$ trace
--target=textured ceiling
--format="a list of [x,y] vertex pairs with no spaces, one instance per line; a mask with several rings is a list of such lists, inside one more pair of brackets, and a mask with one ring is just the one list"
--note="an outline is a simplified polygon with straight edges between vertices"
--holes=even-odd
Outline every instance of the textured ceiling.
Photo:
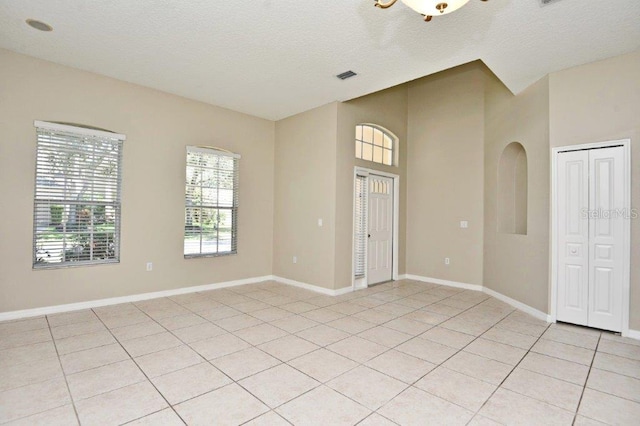
[[[539,0],[472,0],[461,10],[424,24],[420,16],[400,2],[390,9],[382,10],[373,7],[373,0],[187,0],[2,0],[0,4],[0,47],[77,68],[90,71],[269,119],[279,119],[337,100],[351,99],[478,59],[482,60],[515,94],[550,72],[640,49],[640,0],[562,0],[541,8]],[[39,19],[53,26],[54,32],[44,34],[25,25],[26,18]],[[350,69],[360,74],[346,81],[339,81],[334,75]]]

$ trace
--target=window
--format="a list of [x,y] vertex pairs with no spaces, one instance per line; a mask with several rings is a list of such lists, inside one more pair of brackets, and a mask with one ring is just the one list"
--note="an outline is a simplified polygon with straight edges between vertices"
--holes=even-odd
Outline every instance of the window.
[[238,164],[240,156],[218,149],[198,147],[187,147],[184,252],[184,257],[197,257],[233,254],[237,253],[238,183]]
[[356,126],[355,149],[355,154],[357,158],[385,165],[394,165],[395,161],[395,147],[397,139],[392,133],[379,126],[368,124],[361,124]]
[[34,206],[34,225],[33,268],[39,268],[109,263],[119,263],[121,196],[121,174],[122,146],[125,136],[101,130],[79,126],[36,121],[37,135],[36,171]]

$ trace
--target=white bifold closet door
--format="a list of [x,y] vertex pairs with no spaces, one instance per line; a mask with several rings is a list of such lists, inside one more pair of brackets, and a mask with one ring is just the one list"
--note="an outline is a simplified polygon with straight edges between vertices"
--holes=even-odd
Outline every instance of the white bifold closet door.
[[623,295],[624,213],[624,152],[622,147],[563,152],[558,154],[558,269],[557,320],[613,331],[620,331],[622,327]]

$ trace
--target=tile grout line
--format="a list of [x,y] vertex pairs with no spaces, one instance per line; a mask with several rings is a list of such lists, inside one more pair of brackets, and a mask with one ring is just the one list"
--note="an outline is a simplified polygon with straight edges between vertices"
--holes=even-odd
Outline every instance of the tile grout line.
[[[433,371],[440,367],[448,369],[444,365],[447,361],[455,356],[461,352],[468,346],[478,339],[500,322],[512,314],[517,309],[513,309],[506,314],[499,320],[493,325],[478,336],[468,335],[475,337],[461,348],[451,348],[457,351],[437,365],[436,363],[436,367],[423,375],[413,382],[411,384],[409,387],[413,387],[421,391],[428,393],[428,394],[445,401],[449,403],[457,406],[469,412],[474,412],[468,408],[458,404],[458,403],[450,401],[446,399],[432,393],[419,388],[414,385],[427,376]],[[484,299],[459,313],[448,319],[442,322],[450,321],[448,320],[455,318],[464,313],[480,305],[485,301],[491,299],[489,298]],[[473,379],[475,378],[463,373],[458,372],[454,370],[450,370],[457,373]],[[499,362],[501,362],[493,359],[471,353],[471,354],[482,357],[482,358]],[[479,411],[473,414],[473,415],[469,421],[470,421],[476,416]],[[486,383],[493,384],[479,379],[475,379]],[[442,343],[434,342],[442,345],[446,346],[448,345]],[[450,330],[455,331],[459,333],[466,334],[466,333],[460,332],[456,330]],[[443,323],[439,323],[441,324],[434,326],[434,328],[438,326]],[[451,297],[456,296],[455,295],[449,296]],[[445,300],[449,297],[441,300]],[[497,385],[499,386],[495,388],[497,389],[500,385]],[[487,400],[491,397],[490,396]],[[462,290],[465,291],[467,290]],[[460,293],[455,293],[458,294]],[[438,303],[440,302],[435,302]],[[449,330],[451,329],[446,329]],[[504,364],[507,365],[509,364]]]
[[575,424],[582,401],[588,382],[596,355],[597,355],[597,350],[600,343],[601,337],[602,336],[599,336],[598,341],[596,345],[589,369],[587,373],[587,377],[585,378],[585,382],[580,395],[574,416],[573,420],[572,425]]
[[[94,313],[99,319],[111,335],[130,358],[131,360],[136,366],[146,379],[167,404],[173,411],[176,415],[185,425],[187,424],[184,420],[169,402],[164,395],[160,392],[144,370],[140,366],[133,356],[127,350],[115,336],[98,315],[94,312]],[[121,389],[131,385],[127,385],[119,388],[104,392],[98,395],[102,395],[115,390]],[[143,416],[138,418],[142,418],[154,413],[148,413]],[[133,421],[138,419],[133,419],[127,422]]]
[[[381,406],[372,411],[377,414],[382,416],[378,411],[402,393],[408,389],[412,387],[420,380],[427,375],[432,371],[436,369],[434,368],[413,382],[407,385],[406,382],[403,382],[394,377],[390,376],[383,372],[373,369],[375,371],[400,382],[406,385],[405,388],[388,401]],[[460,312],[444,321],[445,322],[458,316],[480,305],[485,301],[489,299],[489,297],[483,299]],[[412,338],[393,347],[389,348],[385,351],[375,357],[380,356],[388,352],[409,341],[419,337],[422,333],[417,334],[419,335],[414,335]],[[387,323],[396,319],[401,318],[411,313],[422,309],[420,308],[412,310],[412,311],[381,324],[377,326],[382,326]],[[449,357],[440,363],[436,364],[436,368],[440,366],[449,359],[464,349],[465,345],[463,348],[459,349],[453,354]],[[455,296],[467,290],[462,290],[442,299],[433,303],[439,303],[445,300]],[[336,378],[344,375],[358,367],[354,367],[354,368],[344,372],[334,378],[330,379],[333,380]],[[430,394],[435,397],[443,400],[458,406],[460,405],[451,402],[440,397],[436,395]],[[400,300],[401,299],[397,299],[390,301],[386,302],[382,305],[395,302],[395,300]],[[505,318],[511,314],[515,310],[511,310],[510,312],[506,314],[503,318]],[[414,357],[428,363],[435,364],[418,357]],[[372,368],[367,366],[363,363],[358,363],[362,366],[368,368]],[[352,399],[346,395],[344,395],[332,388],[335,391],[348,398]],[[472,340],[469,344],[476,340],[480,336],[476,336],[476,338]],[[422,292],[412,293],[417,294],[421,293],[428,292],[428,290]],[[431,329],[436,327],[438,325],[427,324],[432,325]],[[459,406],[466,410],[471,411],[464,407]],[[406,299],[411,296],[407,296]],[[410,356],[414,355],[406,354]],[[458,349],[456,348],[450,348],[453,349]],[[397,331],[399,330],[391,329]],[[428,340],[424,339],[426,343],[426,341]],[[340,353],[339,355],[343,356]],[[405,352],[399,351],[403,353]],[[367,360],[367,362],[369,361],[371,360]],[[369,308],[372,309],[374,308]],[[426,324],[428,323],[423,323]],[[467,333],[462,333],[465,334]],[[360,361],[355,361],[358,362]],[[422,389],[417,389],[420,390]],[[367,408],[369,407],[364,407]]]
[[[489,400],[494,396],[498,389],[502,389],[502,386],[505,382],[522,362],[527,355],[531,352],[531,348],[536,345],[538,341],[542,339],[543,332],[534,343],[531,347],[522,357],[504,378],[491,394],[484,402],[481,406],[476,412],[470,421],[478,415],[486,405]],[[525,395],[523,396],[539,401],[538,399]],[[544,332],[549,329],[550,325],[549,323]],[[504,389],[522,395],[522,394],[510,390]],[[541,402],[548,404],[542,400]]]
[[52,332],[51,331],[51,327],[49,322],[49,318],[45,315],[45,320],[47,323],[49,330],[50,335],[51,333],[51,338],[55,348],[58,361],[65,383],[68,394],[71,401],[71,404],[73,408],[76,419],[79,425],[81,424],[78,413],[75,400],[72,395],[68,381],[67,376],[62,365],[56,342]]
[[[289,365],[279,359],[274,357],[274,359],[278,360],[280,364],[273,366],[267,368],[254,373],[248,376],[242,378],[238,380],[236,380],[230,376],[222,370],[217,367],[211,362],[213,360],[208,360],[196,351],[187,343],[174,334],[175,337],[179,340],[185,345],[198,354],[204,361],[210,365],[230,380],[232,382],[222,386],[208,391],[198,395],[192,397],[180,402],[181,403],[175,404],[177,405],[181,404],[190,400],[194,399],[223,388],[232,384],[235,384],[244,390],[255,398],[259,401],[271,411],[275,411],[276,407],[272,408],[262,400],[256,395],[255,395],[239,383],[239,381],[254,376],[270,369],[278,366],[284,364]],[[266,354],[268,356],[272,357],[272,356],[251,343],[243,339],[235,334],[235,332],[239,331],[244,329],[254,327],[252,326],[242,328],[233,332],[225,329],[215,324],[211,321],[202,316],[198,312],[191,311],[187,308],[185,308],[193,314],[202,318],[207,322],[225,331],[225,334],[230,334],[239,339],[250,345],[250,348],[254,348],[259,351]],[[309,377],[320,384],[314,387],[303,394],[297,395],[294,399],[323,385],[323,383],[316,380],[302,372],[296,369],[298,371],[308,377]],[[227,307],[235,309],[231,306],[205,296],[206,298]],[[221,358],[225,356],[234,354],[243,350],[243,349],[225,355],[217,358]],[[247,420],[250,421],[267,413],[263,413],[252,419]],[[257,325],[268,324],[268,323],[257,318],[259,320],[263,323]],[[150,316],[150,315],[143,311],[146,315],[150,317],[154,321],[158,322]],[[172,408],[175,411],[174,405],[169,404]],[[180,303],[174,301],[172,302],[176,303],[181,306]],[[242,313],[245,315],[251,315],[248,313]],[[172,334],[171,330],[166,330]],[[192,366],[188,366],[183,368],[184,369]],[[290,367],[295,369],[293,366],[288,366]],[[175,371],[179,371],[183,369],[179,369]],[[286,401],[283,405],[290,401]],[[170,374],[174,372],[167,373],[165,374]],[[267,341],[263,343],[268,343]],[[157,392],[161,393],[160,391]],[[272,340],[278,340],[277,339]]]
[[[378,300],[384,302],[378,305],[370,307],[362,305],[357,305],[366,308],[361,311],[356,312],[352,314],[345,314],[342,312],[336,310],[332,310],[331,307],[340,304],[344,303],[348,303],[359,304],[354,300],[360,299],[374,295],[378,293],[387,292],[387,291],[392,292],[394,288],[399,288],[397,287],[391,287],[372,294],[367,294],[360,297],[352,297],[348,299],[344,300],[341,299],[332,304],[327,305],[323,306],[317,306],[313,309],[307,312],[324,309],[328,309],[329,310],[337,313],[343,315],[343,316],[335,320],[324,322],[319,323],[315,326],[308,328],[311,328],[322,325],[332,329],[334,329],[347,334],[347,336],[341,339],[323,346],[318,345],[314,342],[310,342],[318,346],[318,349],[299,356],[288,361],[284,361],[275,357],[273,357],[280,362],[279,366],[283,364],[288,366],[299,372],[304,375],[310,377],[305,373],[288,364],[292,360],[302,357],[310,353],[312,353],[320,349],[325,349],[330,351],[333,353],[337,353],[327,347],[347,339],[351,337],[357,337],[368,341],[375,344],[380,345],[379,343],[368,339],[364,337],[360,336],[360,334],[368,330],[379,327],[384,327],[388,323],[395,320],[402,318],[407,317],[413,313],[420,311],[432,312],[427,310],[428,306],[440,303],[445,300],[453,298],[457,295],[465,292],[465,290],[460,291],[443,298],[420,307],[405,305],[399,302],[400,300],[409,299],[413,296],[420,294],[426,293],[430,290],[425,290],[403,295],[403,296],[396,299],[385,300],[379,299]],[[201,318],[208,323],[212,324],[225,332],[220,334],[229,334],[235,337],[248,343],[251,348],[255,348],[264,353],[266,352],[257,346],[259,346],[279,339],[280,338],[288,336],[294,336],[303,340],[308,341],[308,340],[296,334],[305,330],[305,329],[292,333],[275,325],[271,323],[279,320],[303,315],[299,313],[288,311],[291,315],[281,318],[270,321],[266,321],[258,317],[251,315],[252,312],[257,312],[263,310],[263,309],[260,309],[247,312],[237,311],[240,313],[237,315],[246,315],[255,318],[260,321],[260,324],[243,328],[232,332],[221,327],[214,323],[210,320],[203,316],[199,312],[193,311],[185,306],[197,302],[186,302],[183,306],[183,304],[172,299],[170,297],[166,298],[172,301],[174,304],[183,308],[189,312],[172,315],[165,318],[171,318],[176,317],[182,315],[187,315],[192,314],[197,316]],[[366,329],[355,333],[339,329],[329,324],[330,322],[341,320],[339,319],[353,318],[357,319],[361,321],[370,322],[355,316],[356,314],[370,310],[378,308],[382,306],[394,303],[405,307],[411,309],[410,311],[405,313],[401,315],[395,316],[397,314],[393,312],[383,311],[384,312],[392,314],[395,317],[380,324],[371,322],[372,327]],[[287,333],[285,336],[281,336],[255,345],[243,339],[235,334],[237,332],[244,329],[249,328],[256,326],[262,325],[267,324],[279,329]],[[483,332],[479,335],[473,337],[475,338],[461,348],[451,348],[457,350],[453,355],[442,362],[436,365],[436,368],[443,365],[448,359],[465,349],[468,346],[481,337],[500,323],[506,319],[511,316],[514,311],[519,312],[519,311],[513,309],[504,315],[501,319],[496,322],[488,329]],[[177,338],[182,344],[193,350],[190,345],[198,341],[187,343],[172,332],[184,328],[192,327],[193,326],[181,327],[177,329],[170,330],[156,319],[136,305],[132,304],[137,310],[141,312],[150,319],[151,323],[155,323],[159,325],[170,334]],[[463,314],[468,311],[473,309],[483,304],[486,301],[491,299],[489,298],[485,298],[464,310],[451,317],[450,317],[445,320],[435,324],[425,322],[411,318],[407,319],[422,323],[429,326],[429,330],[434,328],[439,327],[444,323]],[[277,407],[271,409],[266,403],[265,406],[269,407],[269,412],[273,412],[277,415],[281,417],[275,410],[277,408],[319,387],[325,386],[343,396],[351,400],[352,399],[336,390],[331,388],[322,382],[318,382],[321,383],[308,391],[298,395],[290,400],[285,402]],[[394,350],[399,346],[405,343],[414,339],[419,338],[428,341],[430,340],[420,337],[427,331],[413,335],[411,338],[399,343],[392,347],[388,347],[387,348],[385,344],[380,346],[385,346],[387,349],[374,357],[372,359],[382,355],[392,350]],[[335,377],[327,381],[328,382],[347,373],[360,366],[362,366],[366,368],[370,368],[375,371],[384,375],[392,378],[398,380],[394,377],[387,374],[379,371],[364,364],[370,360],[363,361],[359,360],[356,360],[356,367],[346,371]],[[536,342],[526,351],[524,356],[520,360],[512,369],[510,372],[496,389],[500,388],[504,382],[519,365],[526,356],[540,339],[542,339],[544,332],[536,339]],[[130,358],[132,359],[139,369],[142,370],[140,367],[128,351],[124,348],[119,339],[117,339],[113,333],[110,328],[106,327],[106,329]],[[263,372],[271,368],[273,368],[276,366],[273,366],[255,373],[251,375],[238,380],[238,381],[231,379],[227,374],[222,371],[222,374],[229,378],[232,382],[237,384],[252,395],[248,390],[243,387],[238,382],[247,378]],[[410,387],[414,386],[417,382],[432,372],[435,368],[424,375],[417,380],[408,385],[400,392],[384,404],[383,406],[394,399],[401,393],[405,391]],[[254,292],[249,292],[245,293],[234,293],[239,296],[254,299],[251,301],[241,302],[242,303],[252,303],[253,301],[260,302],[260,300],[252,298],[249,294]],[[213,301],[223,306],[233,309],[233,305],[228,305],[224,303],[218,301],[212,298],[207,297],[204,294],[205,299]],[[199,356],[206,362],[213,366],[216,370],[221,371],[211,363],[212,360],[208,360],[198,353]],[[376,411],[382,407],[382,406],[375,410],[367,416],[359,421],[359,423],[363,421],[374,413],[380,414]],[[274,305],[268,304],[271,306],[263,308],[266,309],[272,309],[270,308],[283,309],[278,305]],[[307,299],[299,299],[294,302],[287,302],[290,303],[296,303],[301,302],[305,304]],[[57,350],[57,347],[55,343],[55,339],[53,339],[53,343],[56,348],[56,353],[58,357],[58,361],[60,364],[60,356]],[[287,295],[272,291],[276,296],[289,297],[291,297]],[[162,375],[170,374],[177,371],[191,367],[192,366],[188,366],[168,373]],[[51,336],[53,338],[50,325],[47,317],[47,322],[49,329],[49,333]],[[510,346],[515,348],[522,349],[507,343],[499,342],[495,342]],[[142,372],[149,382],[155,387],[148,376],[142,371]],[[94,312],[98,318],[101,323],[106,326],[106,325],[98,315]],[[387,327],[385,327],[393,331],[400,332],[402,331]],[[459,331],[447,329],[446,327],[442,327],[444,329],[459,333]],[[75,404],[73,398],[71,398],[74,409],[75,411]],[[137,324],[133,324],[120,327],[115,328],[119,328],[136,325]],[[519,321],[516,319],[513,320],[527,324],[527,321]],[[440,286],[433,286],[435,287],[430,287],[430,289],[434,289]],[[204,393],[205,394],[211,392],[215,391],[215,389]],[[63,368],[63,374],[65,377],[66,382],[66,375]],[[492,359],[481,356],[483,355],[477,355],[486,359]],[[545,331],[549,329],[549,325],[546,326]],[[153,352],[151,353],[155,353],[166,349],[161,349],[161,350]],[[461,301],[468,301],[465,299],[458,299]],[[93,348],[83,349],[86,350],[95,349],[95,347]],[[265,353],[269,356],[273,356],[270,353]],[[591,364],[593,365],[594,358],[592,358]],[[560,342],[555,342],[558,343],[566,344],[568,343]],[[80,335],[91,334],[92,333],[85,333]],[[80,351],[70,352],[73,353],[82,352]],[[173,410],[173,405],[169,404],[169,405]],[[507,330],[514,333],[518,333],[518,332]],[[479,409],[474,416],[478,415]],[[408,383],[400,381],[405,385]],[[147,416],[154,413],[147,414],[143,417]],[[594,353],[594,357],[597,352],[597,349]],[[583,393],[586,386],[586,384],[583,388]],[[436,312],[434,314],[443,315]],[[202,394],[195,397],[191,398],[192,399],[202,395]],[[207,340],[206,339],[202,339],[197,341]],[[156,392],[157,391],[164,397],[156,388]],[[110,365],[113,363],[108,363],[106,365]],[[353,401],[358,404],[363,405],[355,401]],[[101,345],[97,347],[105,346],[106,345]],[[371,411],[367,406],[366,409]],[[264,413],[255,418],[262,416]],[[90,369],[82,371],[88,371],[92,369]],[[440,398],[436,394],[435,397]],[[312,377],[311,378],[314,380],[318,381]],[[542,355],[549,356],[549,355],[542,354]],[[76,417],[78,416],[76,410]],[[71,324],[64,324],[67,325],[73,325]],[[270,291],[269,289],[264,291]],[[576,345],[567,344],[573,346]],[[27,346],[26,344],[21,346]],[[336,355],[344,356],[340,354]],[[69,387],[68,389],[69,393],[70,393]],[[485,405],[488,400],[485,401]],[[135,419],[129,421],[135,421]],[[71,337],[76,337],[74,336],[68,336]],[[199,325],[196,324],[192,326]],[[414,355],[406,354],[412,356]],[[617,356],[619,355],[611,354]],[[591,366],[589,371],[591,371]],[[615,374],[619,374],[614,372],[613,372]],[[255,397],[259,400],[261,399]],[[164,400],[168,403],[166,399]],[[232,353],[239,352],[237,351]],[[155,334],[151,334],[150,336]],[[250,421],[254,419],[248,420]],[[564,360],[570,362],[570,361]],[[68,388],[68,382],[67,385]]]

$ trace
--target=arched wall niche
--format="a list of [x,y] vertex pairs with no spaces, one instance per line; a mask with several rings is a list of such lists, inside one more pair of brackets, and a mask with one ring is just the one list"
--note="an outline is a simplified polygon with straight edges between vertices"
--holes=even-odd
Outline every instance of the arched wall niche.
[[498,233],[527,235],[527,222],[528,216],[527,212],[528,202],[528,172],[527,155],[523,145],[518,142],[512,142],[507,145],[502,152],[498,167],[498,207]]

